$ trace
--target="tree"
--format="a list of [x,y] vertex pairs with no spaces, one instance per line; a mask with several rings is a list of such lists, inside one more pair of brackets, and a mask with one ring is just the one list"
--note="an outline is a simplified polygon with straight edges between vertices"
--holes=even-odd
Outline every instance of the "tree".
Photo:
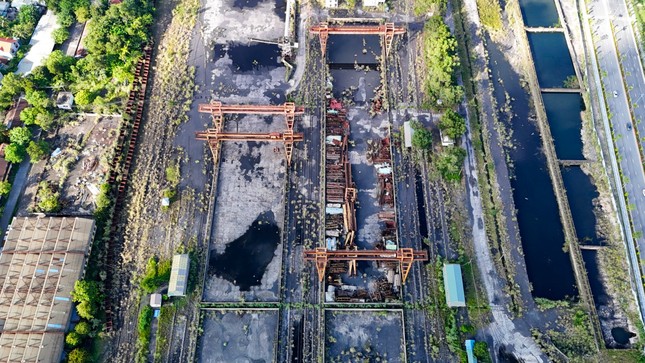
[[91,332],[91,328],[90,324],[86,321],[81,321],[75,325],[74,331],[80,335],[83,336],[89,335]]
[[466,123],[464,118],[454,111],[449,109],[442,116],[439,122],[439,128],[449,137],[453,140],[457,141],[466,131]]
[[70,34],[68,29],[64,27],[62,27],[53,31],[52,36],[56,44],[61,44],[66,41],[69,37]]
[[453,78],[455,70],[459,65],[459,59],[456,53],[457,43],[440,15],[435,15],[426,22],[424,32],[423,47],[423,58],[427,68],[424,81],[424,89],[432,108],[447,109],[452,107],[459,102],[463,94],[463,90],[455,84]]
[[65,338],[65,340],[66,344],[73,348],[77,346],[81,343],[82,339],[81,335],[74,331],[70,331]]
[[474,347],[473,351],[476,357],[481,360],[488,361],[490,357],[488,347],[486,342],[482,341],[477,341],[474,346]]
[[85,363],[90,361],[90,355],[88,351],[84,349],[80,348],[77,348],[73,350],[68,354],[67,361],[69,363]]
[[34,107],[26,107],[20,114],[20,120],[26,125],[31,125],[35,124],[36,120],[37,117],[40,112],[40,110]]
[[92,104],[92,103],[96,97],[96,93],[83,89],[84,90],[79,90],[76,94],[74,100],[76,104],[80,106],[84,106]]
[[34,142],[36,141],[31,141],[27,147],[27,153],[29,156],[32,163],[42,160],[48,153],[49,155],[50,149],[49,144],[45,141],[41,141]]
[[44,181],[39,184],[37,195],[38,202],[37,205],[38,209],[42,212],[53,212],[58,211],[61,207],[59,199],[59,193],[55,192],[49,184],[48,182]]
[[24,127],[16,127],[9,130],[9,137],[11,142],[22,146],[26,145],[30,140],[32,136],[31,132],[28,128],[23,126]]
[[66,55],[60,50],[54,50],[45,61],[45,65],[50,73],[54,75],[62,75],[69,72],[71,70],[71,66],[74,64],[75,60],[74,58]]
[[51,105],[51,100],[44,91],[40,90],[26,90],[25,98],[30,105],[41,109],[45,109]]
[[100,293],[98,283],[94,281],[80,280],[75,282],[74,287],[71,293],[72,299],[75,302],[89,301],[94,303],[99,301],[100,297]]
[[432,136],[431,132],[424,127],[419,121],[414,121],[410,123],[414,131],[412,137],[412,143],[413,147],[422,150],[426,150],[430,148],[432,144]]
[[10,193],[12,185],[7,181],[4,181],[0,182],[0,195],[3,196],[7,195]]
[[26,156],[26,152],[24,146],[17,144],[12,143],[6,146],[4,151],[5,155],[5,160],[11,163],[17,164],[22,162]]
[[444,150],[444,152],[440,155],[436,161],[436,166],[444,180],[448,181],[457,182],[461,180],[462,165],[466,155],[466,150],[459,147],[451,147]]
[[37,115],[34,123],[40,127],[44,130],[48,130],[54,123],[54,114],[50,111],[45,109],[38,113]]
[[77,312],[81,318],[85,319],[90,320],[94,318],[96,312],[96,308],[92,304],[87,301],[82,301],[76,306]]

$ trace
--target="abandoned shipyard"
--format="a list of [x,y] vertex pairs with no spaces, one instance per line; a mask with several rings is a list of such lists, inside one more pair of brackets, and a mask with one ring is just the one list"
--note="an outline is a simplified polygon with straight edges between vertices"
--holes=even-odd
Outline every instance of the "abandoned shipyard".
[[645,262],[641,257],[645,242],[645,113],[645,0],[17,0],[0,2],[0,106],[5,117],[0,132],[0,281],[0,362],[181,362],[244,363],[469,362],[645,362]]

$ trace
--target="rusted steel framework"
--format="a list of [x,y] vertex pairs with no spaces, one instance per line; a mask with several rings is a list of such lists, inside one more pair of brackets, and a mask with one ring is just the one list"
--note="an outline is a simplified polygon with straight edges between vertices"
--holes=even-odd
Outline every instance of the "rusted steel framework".
[[395,251],[379,250],[340,250],[332,251],[320,246],[314,250],[308,250],[304,251],[304,259],[308,261],[315,261],[319,279],[322,283],[324,279],[326,266],[328,261],[349,261],[350,267],[355,266],[357,261],[398,261],[401,267],[402,281],[405,282],[410,271],[413,262],[418,261],[428,261],[428,256],[427,251],[421,250],[421,251],[410,248],[402,248]]
[[326,21],[310,28],[310,33],[313,34],[319,35],[320,39],[322,54],[325,56],[327,44],[329,34],[356,35],[367,34],[380,35],[384,39],[385,53],[389,54],[392,44],[395,35],[401,35],[406,33],[405,27],[397,26],[393,23],[387,23],[380,25],[363,25],[359,26],[349,25],[329,25]]
[[[302,133],[294,133],[293,129],[295,121],[295,116],[304,114],[304,108],[297,106],[291,102],[284,103],[283,105],[224,105],[218,101],[214,101],[209,104],[200,104],[198,110],[202,113],[211,113],[213,121],[213,127],[205,131],[197,132],[196,135],[197,140],[207,141],[213,154],[214,162],[217,163],[219,156],[219,152],[222,141],[280,141],[284,143],[287,162],[290,166],[293,150],[293,143],[299,141],[303,141],[304,137]],[[225,133],[223,127],[225,114],[247,114],[270,115],[284,115],[287,126],[287,130],[281,133],[276,132],[268,133]]]

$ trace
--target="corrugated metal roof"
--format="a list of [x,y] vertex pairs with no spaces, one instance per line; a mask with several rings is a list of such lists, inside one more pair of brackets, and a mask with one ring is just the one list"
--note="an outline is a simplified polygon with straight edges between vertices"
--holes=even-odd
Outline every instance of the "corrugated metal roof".
[[466,339],[465,344],[467,355],[468,363],[477,363],[477,359],[475,355],[474,354],[474,349],[475,341],[473,340],[467,340]]
[[182,254],[180,255],[176,255],[173,257],[172,266],[169,284],[168,296],[185,296],[187,284],[188,275],[189,271],[189,254]]
[[461,266],[458,264],[444,264],[443,271],[444,284],[447,304],[450,307],[462,307],[466,305],[461,270]]
[[405,123],[404,121],[404,138],[405,146],[409,148],[412,147],[412,138],[414,131],[412,127],[411,126],[410,121],[406,121]]

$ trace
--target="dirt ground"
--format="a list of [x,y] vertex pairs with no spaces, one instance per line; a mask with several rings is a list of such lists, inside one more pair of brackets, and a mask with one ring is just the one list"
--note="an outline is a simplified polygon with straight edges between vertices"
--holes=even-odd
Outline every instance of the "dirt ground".
[[204,363],[235,362],[269,363],[274,361],[277,340],[278,318],[278,310],[253,311],[249,310],[226,311],[222,310],[202,310],[202,333],[198,343],[198,350],[197,361]]
[[331,310],[327,309],[325,313],[326,334],[325,332],[326,347],[325,362],[345,362],[349,363],[361,361],[378,362],[405,362],[402,312],[393,310],[383,311],[361,311]]

